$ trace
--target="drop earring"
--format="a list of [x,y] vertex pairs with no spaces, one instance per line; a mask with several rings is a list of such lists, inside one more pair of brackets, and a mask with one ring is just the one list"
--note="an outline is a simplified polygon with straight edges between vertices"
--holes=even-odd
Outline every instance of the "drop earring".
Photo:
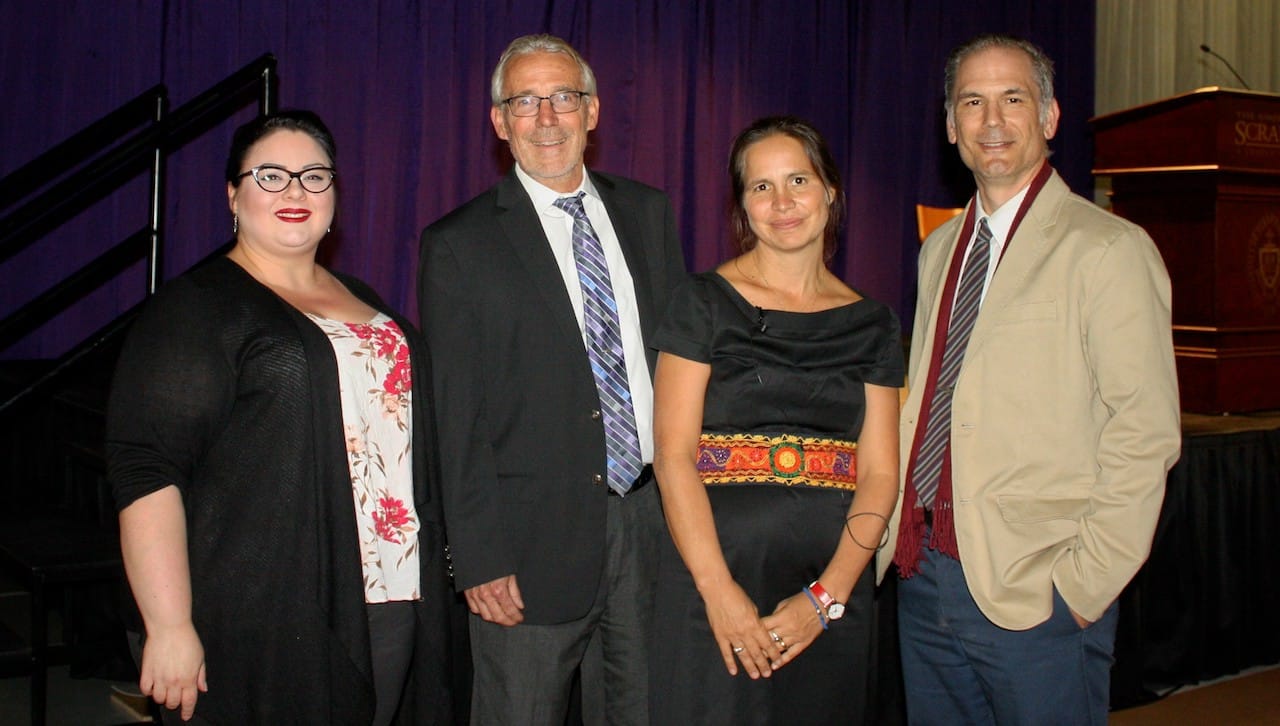
[[238,215],[233,215],[233,234],[238,234]]

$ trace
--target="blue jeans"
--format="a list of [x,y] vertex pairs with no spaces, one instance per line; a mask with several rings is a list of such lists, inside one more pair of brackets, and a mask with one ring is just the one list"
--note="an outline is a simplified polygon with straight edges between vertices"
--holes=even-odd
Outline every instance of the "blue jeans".
[[1118,606],[1113,602],[1100,620],[1081,630],[1055,588],[1053,612],[1048,620],[1026,631],[1006,630],[990,622],[978,608],[966,585],[961,563],[927,548],[919,574],[898,583],[900,639],[908,720],[911,724],[1083,724],[1106,726],[1110,679]]

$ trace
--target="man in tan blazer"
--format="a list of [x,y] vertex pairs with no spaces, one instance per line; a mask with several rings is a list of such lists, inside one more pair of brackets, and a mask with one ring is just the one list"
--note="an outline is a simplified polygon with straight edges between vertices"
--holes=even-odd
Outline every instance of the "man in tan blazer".
[[903,490],[893,522],[896,539],[879,563],[898,565],[901,642],[909,720],[913,723],[1106,723],[1117,598],[1149,553],[1168,472],[1180,449],[1179,407],[1171,344],[1170,284],[1161,258],[1145,231],[1073,194],[1046,161],[1059,116],[1051,62],[1037,47],[1008,36],[981,36],[957,48],[947,62],[946,87],[947,135],[973,173],[978,191],[963,214],[939,228],[925,242],[919,260],[919,288],[909,366],[912,387],[901,416]]

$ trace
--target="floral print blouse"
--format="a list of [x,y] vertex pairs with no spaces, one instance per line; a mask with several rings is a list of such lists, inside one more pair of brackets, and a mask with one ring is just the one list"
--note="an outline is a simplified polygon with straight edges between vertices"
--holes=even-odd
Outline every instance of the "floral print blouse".
[[411,376],[409,350],[401,329],[386,315],[380,313],[367,323],[349,323],[308,315],[326,333],[334,348],[338,364],[345,438],[360,543],[366,603],[376,603],[420,599],[418,551],[418,520],[414,509],[411,446]]

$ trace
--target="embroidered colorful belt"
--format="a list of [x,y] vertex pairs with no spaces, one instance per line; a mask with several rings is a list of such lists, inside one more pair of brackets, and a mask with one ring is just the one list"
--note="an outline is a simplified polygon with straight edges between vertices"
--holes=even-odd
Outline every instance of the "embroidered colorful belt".
[[704,485],[755,483],[837,488],[856,490],[856,443],[843,440],[791,435],[704,434],[700,438],[697,459],[697,468]]

